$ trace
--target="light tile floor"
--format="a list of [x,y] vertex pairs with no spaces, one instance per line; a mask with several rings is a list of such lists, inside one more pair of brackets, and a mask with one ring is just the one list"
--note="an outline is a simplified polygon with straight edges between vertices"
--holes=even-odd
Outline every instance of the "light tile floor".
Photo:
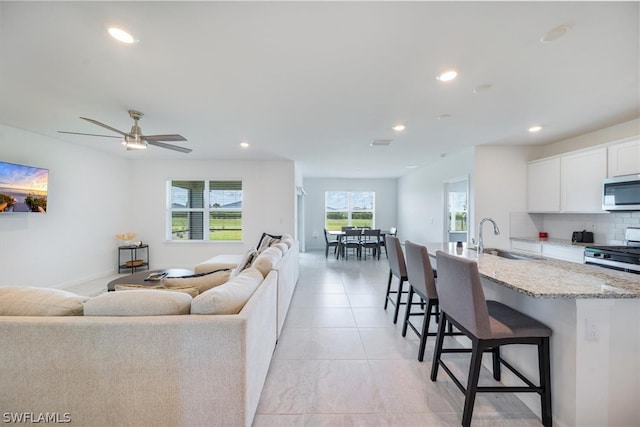
[[[393,305],[383,310],[384,298],[389,272],[387,258],[360,260],[353,257],[347,261],[324,257],[324,251],[300,253],[300,278],[270,369],[253,424],[254,427],[273,426],[460,426],[464,396],[441,369],[436,383],[429,379],[435,338],[429,338],[424,362],[417,361],[418,339],[410,329],[405,339],[400,335],[404,305],[397,324],[393,324]],[[477,395],[472,426],[540,426],[539,419],[511,393]],[[466,379],[468,355],[452,354],[446,356],[457,376]],[[493,383],[490,371],[483,370],[481,382],[485,386]]]
[[[385,291],[389,272],[387,258],[359,260],[352,256],[348,261],[324,257],[324,251],[300,253],[300,278],[269,371],[254,421],[253,427],[278,426],[398,426],[409,427],[418,426],[439,427],[460,425],[464,396],[441,369],[436,383],[429,379],[435,338],[428,338],[424,362],[417,362],[418,340],[410,329],[405,339],[400,335],[404,305],[397,324],[393,324],[393,306],[383,309]],[[476,400],[472,425],[482,427],[529,427],[541,425],[538,418],[513,394],[479,394]],[[66,288],[80,295],[93,296],[105,291],[108,282],[123,275],[114,275]],[[466,378],[468,355],[453,354],[445,356],[451,361],[450,366],[459,378]],[[488,386],[493,382],[490,372],[483,369],[481,383]]]

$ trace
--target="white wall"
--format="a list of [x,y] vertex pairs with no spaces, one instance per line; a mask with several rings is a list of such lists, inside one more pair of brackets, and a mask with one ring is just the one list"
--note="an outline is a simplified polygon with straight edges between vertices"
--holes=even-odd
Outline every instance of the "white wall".
[[77,283],[113,272],[117,265],[117,243],[113,234],[129,231],[127,219],[131,211],[131,192],[128,184],[131,180],[131,164],[129,160],[11,127],[0,125],[0,160],[40,167],[49,169],[47,214],[16,213],[0,214],[0,286],[31,286],[60,287]]
[[[260,237],[263,232],[295,235],[295,223],[296,193],[294,163],[290,161],[207,161],[201,160],[153,161],[140,160],[135,162],[132,174],[133,210],[130,228],[137,233],[142,240],[150,245],[151,268],[192,268],[196,264],[216,255],[225,253],[240,254],[252,247],[256,246]],[[187,241],[171,242],[165,240],[166,208],[166,184],[168,180],[213,179],[243,179],[243,242],[191,242]]]
[[386,230],[397,225],[397,179],[351,179],[329,178],[305,178],[304,183],[304,188],[307,194],[304,199],[305,225],[305,246],[307,250],[318,249],[325,249],[323,231],[325,224],[325,191],[375,191],[375,227]]
[[486,217],[494,219],[500,228],[500,235],[494,236],[492,224],[485,224],[483,234],[485,247],[510,248],[510,212],[527,212],[527,163],[530,156],[530,147],[484,146],[477,146],[475,152],[475,171],[474,182],[475,198],[473,220],[470,225],[471,234],[477,237],[479,232],[477,228],[480,221]]
[[443,185],[444,181],[464,176],[471,175],[470,183],[471,191],[469,197],[470,203],[470,213],[472,214],[474,191],[473,187],[474,149],[468,149],[458,153],[442,158],[431,164],[412,171],[398,180],[398,234],[401,241],[408,240],[420,243],[433,242],[442,242],[444,233],[444,204]]

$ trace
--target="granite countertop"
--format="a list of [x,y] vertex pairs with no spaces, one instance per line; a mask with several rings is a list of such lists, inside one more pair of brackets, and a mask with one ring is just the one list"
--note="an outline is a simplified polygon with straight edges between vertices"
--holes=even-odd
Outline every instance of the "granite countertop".
[[[478,255],[477,251],[466,248],[457,249],[454,243],[426,243],[426,247],[433,258],[437,250],[441,250],[451,254],[474,260],[478,263],[479,272],[483,278],[535,298],[562,298],[566,299],[591,298],[617,299],[622,298],[640,298],[640,275],[632,274],[590,265],[569,262],[527,254],[522,255],[534,257],[534,259],[517,260],[509,259],[485,253]],[[512,253],[520,253],[517,251],[508,250]]]
[[589,243],[573,242],[569,239],[564,239],[550,238],[543,240],[537,237],[512,237],[509,239],[514,240],[528,242],[547,244],[562,246],[578,247],[585,248],[583,247],[598,245],[597,243]]

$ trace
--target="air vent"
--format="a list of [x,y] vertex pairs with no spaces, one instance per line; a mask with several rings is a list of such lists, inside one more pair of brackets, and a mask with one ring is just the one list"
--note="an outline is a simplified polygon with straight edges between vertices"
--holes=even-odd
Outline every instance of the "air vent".
[[375,139],[370,145],[374,147],[379,146],[389,146],[392,142],[392,140],[388,139]]

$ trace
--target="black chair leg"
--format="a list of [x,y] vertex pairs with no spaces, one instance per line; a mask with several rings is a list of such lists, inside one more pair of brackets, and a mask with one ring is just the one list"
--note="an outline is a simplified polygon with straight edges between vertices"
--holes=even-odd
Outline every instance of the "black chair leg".
[[401,335],[406,338],[406,334],[409,321],[412,302],[414,291],[413,287],[410,284],[409,289],[407,304],[407,308],[405,313],[402,331]]
[[497,346],[493,348],[492,347],[493,369],[493,377],[496,381],[500,381],[501,379],[500,353],[500,348],[501,347]]
[[393,274],[391,270],[390,270],[388,283],[385,300],[384,309],[386,310],[388,305],[390,294],[392,282]]
[[479,377],[481,366],[483,350],[480,347],[479,343],[475,340],[472,343],[472,350],[471,361],[468,380],[467,383],[465,395],[465,401],[462,420],[462,426],[467,427],[471,426],[471,421],[477,390]]
[[397,294],[397,298],[394,316],[393,323],[396,324],[398,318],[400,306],[401,304],[402,294],[404,279],[401,278],[399,282]]
[[542,424],[546,427],[552,427],[552,421],[551,381],[550,376],[550,360],[549,337],[543,337],[540,344],[538,344],[538,354],[540,378],[540,386],[543,390],[541,396],[541,418]]
[[433,382],[437,380],[437,375],[441,358],[444,339],[445,331],[445,326],[447,322],[445,313],[440,312],[438,329],[435,348],[432,364],[432,368],[430,378]]
[[431,312],[433,305],[434,307],[434,302],[430,298],[427,304],[427,308],[425,311],[425,316],[423,320],[423,325],[422,329],[420,342],[419,347],[418,359],[421,363],[424,359],[424,356],[427,338],[428,338],[428,332],[430,324],[430,320],[432,315]]

